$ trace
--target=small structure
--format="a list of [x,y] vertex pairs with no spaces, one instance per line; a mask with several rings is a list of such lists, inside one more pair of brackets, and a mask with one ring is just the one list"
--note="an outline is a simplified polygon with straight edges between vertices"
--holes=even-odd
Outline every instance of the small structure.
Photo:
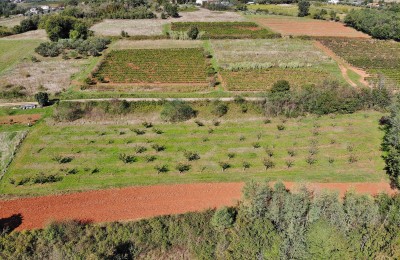
[[33,109],[37,108],[37,105],[35,104],[25,104],[27,105],[22,105],[21,104],[20,109],[24,110]]
[[331,4],[337,4],[341,1],[337,0],[329,0],[328,3]]

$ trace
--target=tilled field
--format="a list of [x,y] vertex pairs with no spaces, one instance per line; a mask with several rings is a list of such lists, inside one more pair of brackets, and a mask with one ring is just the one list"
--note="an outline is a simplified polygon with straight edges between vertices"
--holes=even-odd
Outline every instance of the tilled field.
[[[241,197],[241,191],[244,185],[243,183],[205,183],[203,184],[163,185],[102,190],[54,196],[49,196],[0,201],[0,224],[5,224],[14,216],[19,216],[23,220],[16,230],[42,228],[51,221],[73,219],[91,222],[104,222],[134,220],[162,215],[177,214],[188,212],[199,211],[222,206],[233,206]],[[363,193],[375,194],[384,191],[390,193],[394,192],[387,183],[310,183],[308,187],[317,191],[321,189],[337,190],[343,196],[344,192],[350,189]],[[298,185],[294,183],[284,183],[288,188],[293,189]]]

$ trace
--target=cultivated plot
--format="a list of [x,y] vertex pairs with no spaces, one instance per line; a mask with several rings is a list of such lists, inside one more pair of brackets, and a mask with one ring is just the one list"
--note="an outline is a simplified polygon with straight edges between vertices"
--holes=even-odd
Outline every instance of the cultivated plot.
[[294,87],[301,87],[308,84],[319,84],[326,80],[342,80],[339,68],[336,63],[321,51],[314,46],[312,41],[296,39],[271,39],[267,40],[216,40],[211,42],[215,57],[221,70],[223,84],[228,90],[237,91],[253,91],[268,90],[277,80],[287,80]]
[[[378,74],[381,74],[393,81],[392,84],[399,85],[400,83],[400,44],[393,41],[386,41],[367,39],[364,40],[356,39],[329,38],[320,40],[323,44],[329,48],[352,65],[366,70],[373,75],[372,81],[378,79]],[[390,83],[391,82],[387,82],[389,87]]]
[[112,51],[107,55],[94,76],[101,79],[108,84],[200,84],[207,85],[207,72],[206,74],[207,64],[203,49],[199,48],[187,48],[185,49],[144,49],[116,50]]
[[[64,191],[95,189],[108,187],[170,183],[227,181],[231,182],[248,180],[252,178],[264,180],[268,177],[272,180],[335,182],[378,182],[385,177],[383,161],[379,150],[382,134],[379,129],[378,120],[383,114],[375,112],[362,112],[349,115],[323,116],[281,120],[277,117],[270,122],[255,118],[247,120],[221,120],[217,125],[211,118],[200,123],[191,121],[175,124],[165,124],[155,120],[153,125],[139,123],[111,125],[101,123],[68,125],[51,123],[38,125],[28,136],[5,177],[1,182],[1,192],[5,194],[43,194]],[[238,111],[231,111],[229,118],[237,116]]]
[[274,17],[269,17],[253,18],[257,23],[283,35],[304,36],[302,35],[311,36],[344,37],[367,38],[371,38],[368,35],[346,26],[342,23],[338,22],[310,19],[305,18],[283,17]]

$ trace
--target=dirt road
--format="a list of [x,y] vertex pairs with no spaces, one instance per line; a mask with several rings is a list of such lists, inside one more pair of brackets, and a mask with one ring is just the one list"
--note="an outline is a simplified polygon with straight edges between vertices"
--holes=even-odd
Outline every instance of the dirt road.
[[[133,187],[92,191],[68,194],[6,200],[0,201],[0,223],[15,214],[22,214],[22,223],[18,226],[17,230],[41,228],[53,220],[60,220],[73,219],[100,222],[135,220],[159,215],[176,214],[194,211],[200,211],[210,208],[233,205],[241,198],[241,193],[244,183],[199,183],[197,184],[162,185],[153,186]],[[373,194],[383,191],[390,193],[394,192],[387,183],[310,183],[309,187],[316,190],[325,189],[338,190],[342,196],[347,189],[354,188],[357,192]],[[288,188],[292,189],[297,185],[294,183],[284,183]]]

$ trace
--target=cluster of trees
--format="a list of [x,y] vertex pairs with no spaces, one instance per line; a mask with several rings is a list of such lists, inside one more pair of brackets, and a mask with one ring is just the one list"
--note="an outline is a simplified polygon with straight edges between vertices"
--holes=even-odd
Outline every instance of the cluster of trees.
[[398,188],[400,187],[400,97],[398,97],[391,107],[390,112],[390,116],[381,118],[380,123],[383,127],[385,133],[382,144],[382,149],[385,153],[383,157],[385,161],[386,165],[386,171],[391,181],[392,185]]
[[353,10],[348,13],[345,18],[344,22],[349,26],[366,33],[377,39],[392,39],[400,41],[400,12],[389,11],[370,9],[361,9],[359,10]]
[[13,3],[8,0],[3,0],[5,1],[0,1],[0,16],[4,16],[7,17],[11,15],[14,15],[21,14],[25,13],[26,9],[23,8],[14,3]]
[[13,28],[9,28],[0,26],[0,37],[9,36],[9,35],[18,34],[33,30],[37,30],[39,26],[40,18],[38,15],[34,15],[21,21],[19,25],[14,26]]
[[105,38],[92,37],[86,40],[80,39],[64,39],[57,42],[44,42],[40,44],[36,49],[35,47],[35,52],[45,57],[54,57],[58,56],[62,53],[64,53],[63,58],[65,59],[82,57],[93,56],[100,56],[102,51],[107,48],[107,45],[111,43],[111,39]]
[[159,258],[218,259],[393,259],[400,258],[400,195],[392,197],[382,194],[374,197],[348,192],[341,201],[336,193],[325,191],[314,193],[304,188],[295,193],[288,192],[282,183],[276,183],[273,189],[266,183],[257,183],[251,182],[244,187],[244,201],[233,207],[196,213],[152,218],[135,222],[94,225],[75,221],[51,224],[44,229],[21,232],[10,232],[7,228],[0,236],[0,258],[9,259],[26,259],[33,258],[48,259],[52,257],[90,259],[155,259]]

